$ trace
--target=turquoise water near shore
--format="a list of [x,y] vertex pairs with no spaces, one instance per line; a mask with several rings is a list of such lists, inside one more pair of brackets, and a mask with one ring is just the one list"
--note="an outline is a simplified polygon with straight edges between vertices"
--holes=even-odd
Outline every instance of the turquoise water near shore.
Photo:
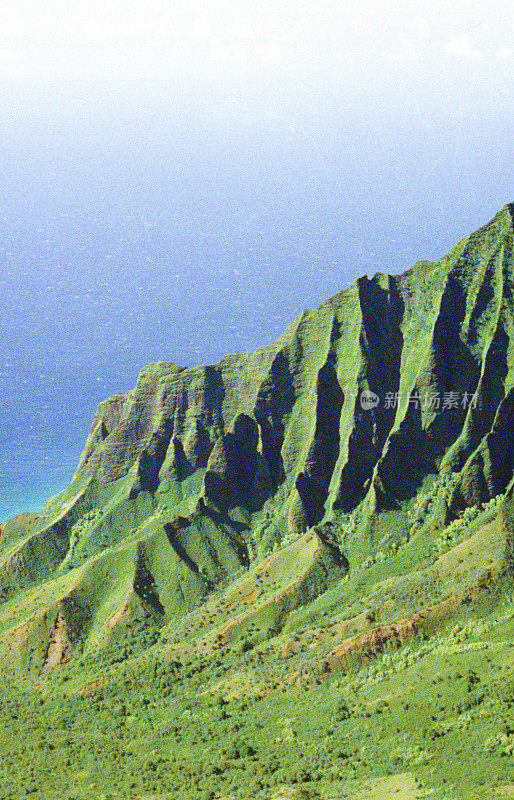
[[[22,511],[40,511],[47,500],[68,485],[75,470],[85,438],[84,431],[85,425],[79,422],[75,428],[64,432],[63,438],[56,437],[52,443],[49,436],[41,441],[41,433],[38,429],[32,437],[20,436],[3,445],[0,451],[2,486],[0,496],[0,523]],[[49,432],[56,431],[55,427]]]
[[14,472],[9,476],[10,480],[4,490],[4,496],[0,505],[0,523],[24,511],[30,511],[39,512],[49,498],[61,491],[69,482],[72,474],[57,468],[51,472],[42,473],[37,479],[37,467],[31,468],[30,455],[27,453],[26,468],[31,474],[18,474]]

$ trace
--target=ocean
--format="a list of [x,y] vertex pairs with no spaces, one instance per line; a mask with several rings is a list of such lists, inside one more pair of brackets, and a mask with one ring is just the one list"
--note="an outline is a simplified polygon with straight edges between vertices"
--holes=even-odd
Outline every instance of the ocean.
[[35,510],[70,481],[98,403],[107,395],[133,387],[141,366],[160,359],[188,366],[216,362],[227,352],[250,350],[275,339],[301,310],[314,307],[362,274],[399,273],[419,259],[438,259],[463,237],[490,219],[511,197],[511,121],[508,106],[497,106],[493,120],[488,103],[472,105],[452,94],[442,110],[411,95],[407,102],[399,89],[385,101],[378,91],[358,94],[349,88],[291,97],[280,86],[251,99],[240,94],[195,96],[154,91],[97,93],[74,89],[60,95],[49,89],[29,98],[4,87],[5,111],[1,126],[0,265],[0,520],[26,509]]

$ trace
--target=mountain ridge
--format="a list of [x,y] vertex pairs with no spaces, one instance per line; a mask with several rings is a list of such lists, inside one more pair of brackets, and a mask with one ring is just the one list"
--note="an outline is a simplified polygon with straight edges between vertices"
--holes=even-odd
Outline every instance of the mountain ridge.
[[[399,276],[378,275],[361,278],[311,312],[302,312],[277,341],[249,354],[229,354],[216,365],[187,368],[161,362],[142,369],[135,388],[101,402],[71,486],[95,481],[102,487],[127,478],[132,499],[141,492],[168,501],[180,495],[184,503],[184,486],[202,480],[197,507],[241,508],[248,518],[289,483],[286,505],[289,529],[299,533],[332,514],[352,512],[360,501],[375,509],[405,501],[420,476],[467,466],[455,488],[448,509],[449,519],[466,505],[484,502],[507,488],[498,473],[487,469],[490,448],[501,434],[513,401],[509,343],[512,332],[511,275],[500,274],[512,251],[512,205],[507,205],[486,225],[464,239],[439,262],[421,262]],[[479,390],[490,407],[418,411],[413,397],[454,391],[471,398]],[[399,457],[411,459],[404,484],[388,485],[390,471]],[[354,397],[365,391],[380,396],[381,406],[364,410]],[[480,342],[478,334],[478,313],[492,317],[494,330]],[[446,276],[438,300],[431,283],[440,271]],[[421,455],[405,448],[406,434],[421,447]],[[398,396],[397,408],[383,407],[387,398]],[[498,367],[507,379],[504,397],[502,379],[496,381]],[[506,471],[512,466],[512,453],[507,453]],[[419,359],[424,336],[425,362]],[[420,319],[419,303],[428,305]],[[430,290],[437,298],[429,309]],[[493,422],[492,413],[502,409],[502,414]],[[304,441],[296,441],[303,426]]]
[[[95,728],[87,703],[110,728],[102,734],[115,748],[105,768],[121,797],[142,798],[140,791],[162,785],[174,798],[283,797],[313,797],[381,800],[407,785],[410,800],[434,795],[445,800],[490,800],[500,776],[508,790],[512,780],[503,757],[514,752],[512,732],[514,601],[514,277],[512,204],[436,262],[422,261],[400,275],[363,276],[315,309],[299,314],[280,339],[253,352],[226,355],[218,364],[189,368],[161,361],[143,368],[134,388],[100,402],[71,486],[48,501],[40,514],[22,514],[0,525],[0,657],[9,714],[28,696],[72,761],[81,749],[82,729],[64,740],[53,717],[70,719],[69,708]],[[119,743],[138,739],[134,725],[150,730],[140,734],[144,754],[168,743],[144,778]],[[121,760],[132,782],[128,788],[111,766]],[[79,773],[80,797],[97,797],[92,788]],[[280,783],[289,784],[282,795],[269,794]],[[206,772],[205,751],[218,769]],[[152,713],[163,718],[158,737]],[[453,765],[447,748],[463,755]],[[76,797],[67,782],[62,796]],[[81,761],[88,776],[90,754]],[[207,719],[210,739],[200,728]],[[103,739],[95,758],[103,759]]]

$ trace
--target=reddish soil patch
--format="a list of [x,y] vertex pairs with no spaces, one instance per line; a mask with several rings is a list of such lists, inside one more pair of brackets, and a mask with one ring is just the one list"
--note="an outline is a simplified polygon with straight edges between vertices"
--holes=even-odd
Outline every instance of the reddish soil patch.
[[73,650],[68,638],[66,622],[60,610],[59,611],[54,625],[50,634],[50,639],[42,669],[42,673],[47,672],[57,665],[69,662],[73,656]]

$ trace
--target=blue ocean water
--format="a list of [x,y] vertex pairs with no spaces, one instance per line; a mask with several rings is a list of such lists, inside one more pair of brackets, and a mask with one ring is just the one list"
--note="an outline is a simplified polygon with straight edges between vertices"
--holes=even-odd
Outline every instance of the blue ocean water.
[[389,88],[388,93],[351,87],[308,87],[292,96],[285,86],[270,85],[255,91],[174,92],[157,89],[59,92],[55,86],[20,92],[3,85],[4,112],[0,128],[0,300],[0,520],[24,509],[35,509],[68,483],[76,465],[98,402],[110,394],[133,387],[140,367],[156,359],[189,365],[215,362],[227,352],[251,349],[275,339],[303,308],[315,306],[363,274],[403,271],[420,258],[439,258],[462,237],[489,220],[504,203],[512,201],[511,89],[498,79],[491,106],[491,91],[480,98],[448,82],[446,98],[426,86]]

